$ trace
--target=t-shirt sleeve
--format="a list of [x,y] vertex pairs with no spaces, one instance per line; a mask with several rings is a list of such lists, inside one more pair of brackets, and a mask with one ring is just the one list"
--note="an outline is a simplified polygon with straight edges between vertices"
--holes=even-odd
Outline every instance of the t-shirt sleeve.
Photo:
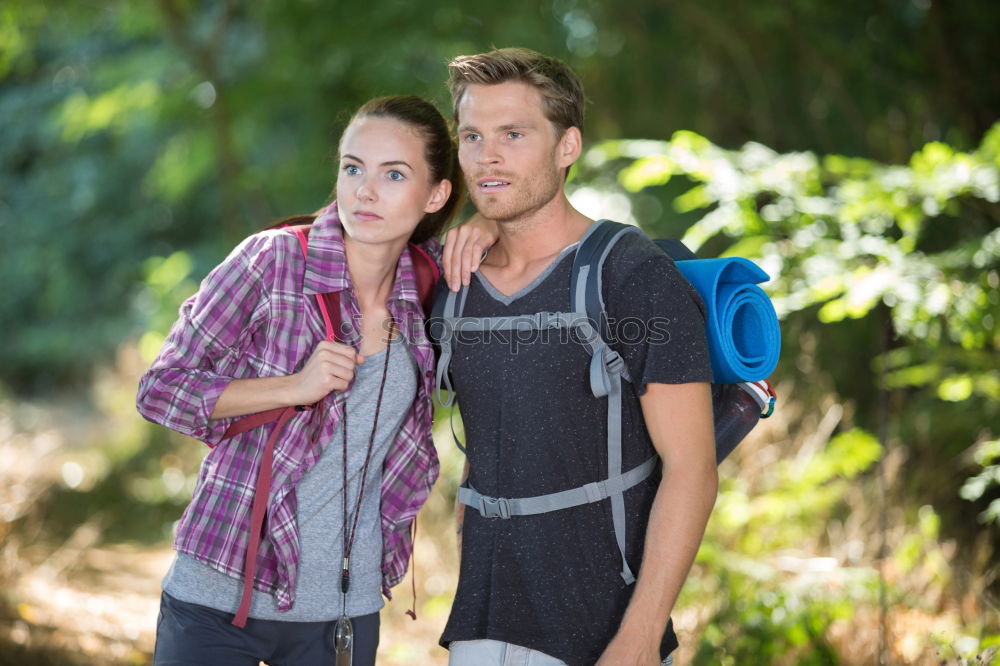
[[640,235],[629,235],[621,240],[608,257],[604,277],[604,294],[613,347],[623,358],[638,394],[643,395],[649,382],[671,384],[713,381],[706,334],[705,307],[699,295],[681,274],[672,260]]

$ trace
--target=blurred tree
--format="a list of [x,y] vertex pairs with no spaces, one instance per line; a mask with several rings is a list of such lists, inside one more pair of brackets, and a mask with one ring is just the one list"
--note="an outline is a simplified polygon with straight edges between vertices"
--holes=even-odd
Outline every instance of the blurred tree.
[[[816,550],[845,510],[841,497],[881,453],[873,446],[880,381],[891,393],[889,432],[908,456],[900,506],[921,528],[919,546],[903,550],[899,572],[938,548],[937,515],[944,533],[968,533],[1000,516],[998,321],[1000,317],[1000,247],[997,174],[1000,164],[1000,55],[995,46],[1000,3],[897,0],[879,3],[788,0],[780,5],[712,0],[540,0],[471,8],[442,0],[387,0],[371,7],[317,0],[101,2],[6,0],[0,7],[0,317],[0,387],[38,393],[82,387],[122,342],[136,340],[147,357],[155,353],[183,298],[240,238],[280,216],[315,210],[331,196],[336,138],[350,113],[371,96],[394,93],[422,94],[448,109],[445,63],[455,55],[515,44],[564,58],[580,73],[590,98],[585,135],[591,148],[572,176],[573,197],[663,236],[682,236],[705,254],[736,253],[756,258],[776,279],[769,287],[781,313],[785,349],[778,375],[796,379],[795,402],[815,431],[788,439],[813,448],[793,462],[774,464],[761,488],[743,488],[747,471],[724,480],[715,522],[700,558],[713,574],[689,584],[687,593],[718,601],[699,649],[699,661],[741,663],[768,652],[796,657],[816,645],[815,664],[832,660],[825,632],[852,611],[847,600],[870,602],[871,575],[861,570],[848,584],[868,590],[853,597],[814,587],[813,577],[792,588],[777,569],[763,572],[756,564],[810,536]],[[145,538],[157,539],[187,491],[171,481],[193,473],[200,448],[190,446],[182,464],[163,462],[175,442],[146,426],[102,441],[102,448],[124,450],[84,503],[72,492],[53,493],[56,532],[105,508],[125,531],[147,519]],[[833,393],[844,422],[816,416]],[[871,512],[870,496],[851,506]]]
[[243,3],[170,0],[89,4],[9,0],[0,11],[0,224],[7,234],[0,261],[1,317],[0,356],[3,380],[19,388],[43,388],[78,381],[129,332],[142,329],[150,308],[139,281],[143,260],[184,248],[192,253],[194,275],[202,275],[238,238],[279,215],[316,209],[331,192],[333,142],[349,112],[377,93],[416,93],[447,106],[444,63],[452,56],[500,45],[525,45],[566,59],[582,74],[591,102],[586,133],[592,140],[634,136],[665,138],[678,128],[691,129],[724,146],[758,140],[780,151],[805,149],[899,162],[927,140],[941,139],[968,150],[998,114],[1000,65],[991,32],[1000,16],[997,3],[933,3],[929,0],[835,4],[796,0],[779,7],[733,2],[552,0],[471,10],[443,1],[382,3],[363,12],[355,5],[312,1]]

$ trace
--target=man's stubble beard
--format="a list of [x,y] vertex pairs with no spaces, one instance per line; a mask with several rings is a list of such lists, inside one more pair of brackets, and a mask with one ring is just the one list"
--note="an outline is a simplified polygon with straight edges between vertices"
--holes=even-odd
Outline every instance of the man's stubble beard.
[[545,170],[545,178],[533,180],[527,179],[520,180],[527,186],[504,201],[499,200],[491,202],[492,196],[481,192],[473,182],[467,183],[470,196],[479,213],[484,217],[497,222],[509,230],[514,230],[522,226],[536,212],[553,200],[558,194],[563,186],[560,169]]

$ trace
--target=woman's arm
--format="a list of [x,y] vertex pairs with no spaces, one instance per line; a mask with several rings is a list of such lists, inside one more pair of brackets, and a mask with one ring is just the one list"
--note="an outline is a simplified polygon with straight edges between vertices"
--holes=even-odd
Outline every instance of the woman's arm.
[[137,410],[148,420],[212,445],[219,442],[229,423],[222,420],[211,420],[217,402],[236,375],[242,341],[266,321],[269,297],[264,285],[273,281],[273,237],[258,234],[246,240],[203,280],[199,290],[181,306],[179,315],[153,364],[140,380],[137,398]]
[[351,346],[329,341],[321,341],[301,371],[288,376],[242,379],[231,380],[219,397],[210,416],[211,420],[241,416],[279,407],[314,404],[332,391],[345,391],[353,378],[355,367],[365,359]]

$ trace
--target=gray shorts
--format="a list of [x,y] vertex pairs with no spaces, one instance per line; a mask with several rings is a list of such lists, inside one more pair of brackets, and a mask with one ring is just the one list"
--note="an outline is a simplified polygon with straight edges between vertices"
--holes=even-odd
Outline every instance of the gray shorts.
[[[538,651],[504,642],[486,639],[466,641],[455,641],[449,644],[449,666],[566,666],[565,662]],[[672,655],[668,655],[662,662],[660,666],[672,666]]]

